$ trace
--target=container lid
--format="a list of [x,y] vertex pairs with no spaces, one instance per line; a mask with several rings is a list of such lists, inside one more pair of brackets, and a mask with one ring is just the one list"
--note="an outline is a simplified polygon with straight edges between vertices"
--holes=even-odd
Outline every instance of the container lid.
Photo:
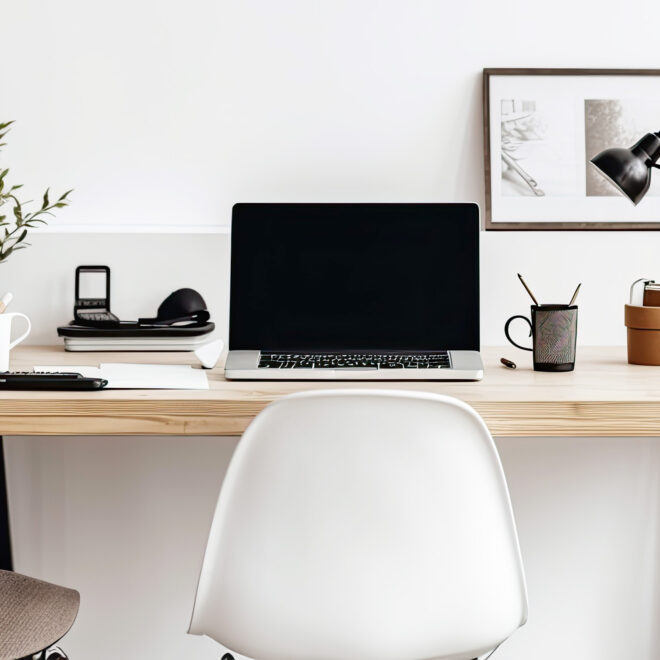
[[626,327],[637,329],[660,330],[660,307],[650,306],[639,306],[625,304],[625,323]]

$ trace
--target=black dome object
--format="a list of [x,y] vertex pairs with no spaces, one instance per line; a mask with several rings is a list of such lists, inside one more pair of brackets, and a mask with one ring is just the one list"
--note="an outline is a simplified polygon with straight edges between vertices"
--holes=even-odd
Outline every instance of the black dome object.
[[636,205],[640,202],[649,189],[651,180],[651,168],[658,168],[657,162],[660,158],[660,132],[647,134],[630,148],[609,148],[592,157],[591,162],[603,176]]
[[162,325],[171,325],[175,323],[187,322],[204,323],[209,320],[210,314],[207,309],[205,301],[197,291],[189,288],[182,288],[168,295],[158,308],[156,318],[143,318],[139,319],[139,323],[145,324]]

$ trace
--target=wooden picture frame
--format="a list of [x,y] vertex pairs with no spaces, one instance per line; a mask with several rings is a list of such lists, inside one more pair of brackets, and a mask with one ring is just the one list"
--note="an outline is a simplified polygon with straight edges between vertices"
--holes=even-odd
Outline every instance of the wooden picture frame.
[[[660,230],[660,172],[654,174],[649,195],[636,207],[590,169],[589,159],[605,147],[630,146],[646,133],[652,132],[660,127],[660,69],[591,69],[487,68],[483,71],[483,115],[485,194],[485,230]],[[527,164],[540,170],[545,177],[542,184],[526,171]]]

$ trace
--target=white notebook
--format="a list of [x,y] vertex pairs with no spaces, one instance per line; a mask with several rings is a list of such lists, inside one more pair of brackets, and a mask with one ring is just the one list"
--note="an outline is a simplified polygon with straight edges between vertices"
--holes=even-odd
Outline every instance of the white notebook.
[[98,367],[62,365],[58,366],[35,366],[34,371],[51,372],[74,372],[79,373],[86,377],[101,378],[108,380],[107,389],[170,389],[203,390],[209,389],[207,374],[204,370],[186,365],[164,365],[142,364],[112,363],[102,363]]
[[138,337],[124,337],[120,338],[104,337],[64,337],[65,350],[70,351],[193,351],[211,341],[211,337],[207,334],[199,337]]

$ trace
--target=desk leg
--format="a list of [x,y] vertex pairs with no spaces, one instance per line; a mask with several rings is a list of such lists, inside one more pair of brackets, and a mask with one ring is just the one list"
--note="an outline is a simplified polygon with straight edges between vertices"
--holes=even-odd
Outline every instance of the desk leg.
[[0,436],[0,569],[9,570],[13,570],[12,554],[11,549],[11,539],[9,521],[9,513],[7,489],[4,452],[4,444],[2,436]]

